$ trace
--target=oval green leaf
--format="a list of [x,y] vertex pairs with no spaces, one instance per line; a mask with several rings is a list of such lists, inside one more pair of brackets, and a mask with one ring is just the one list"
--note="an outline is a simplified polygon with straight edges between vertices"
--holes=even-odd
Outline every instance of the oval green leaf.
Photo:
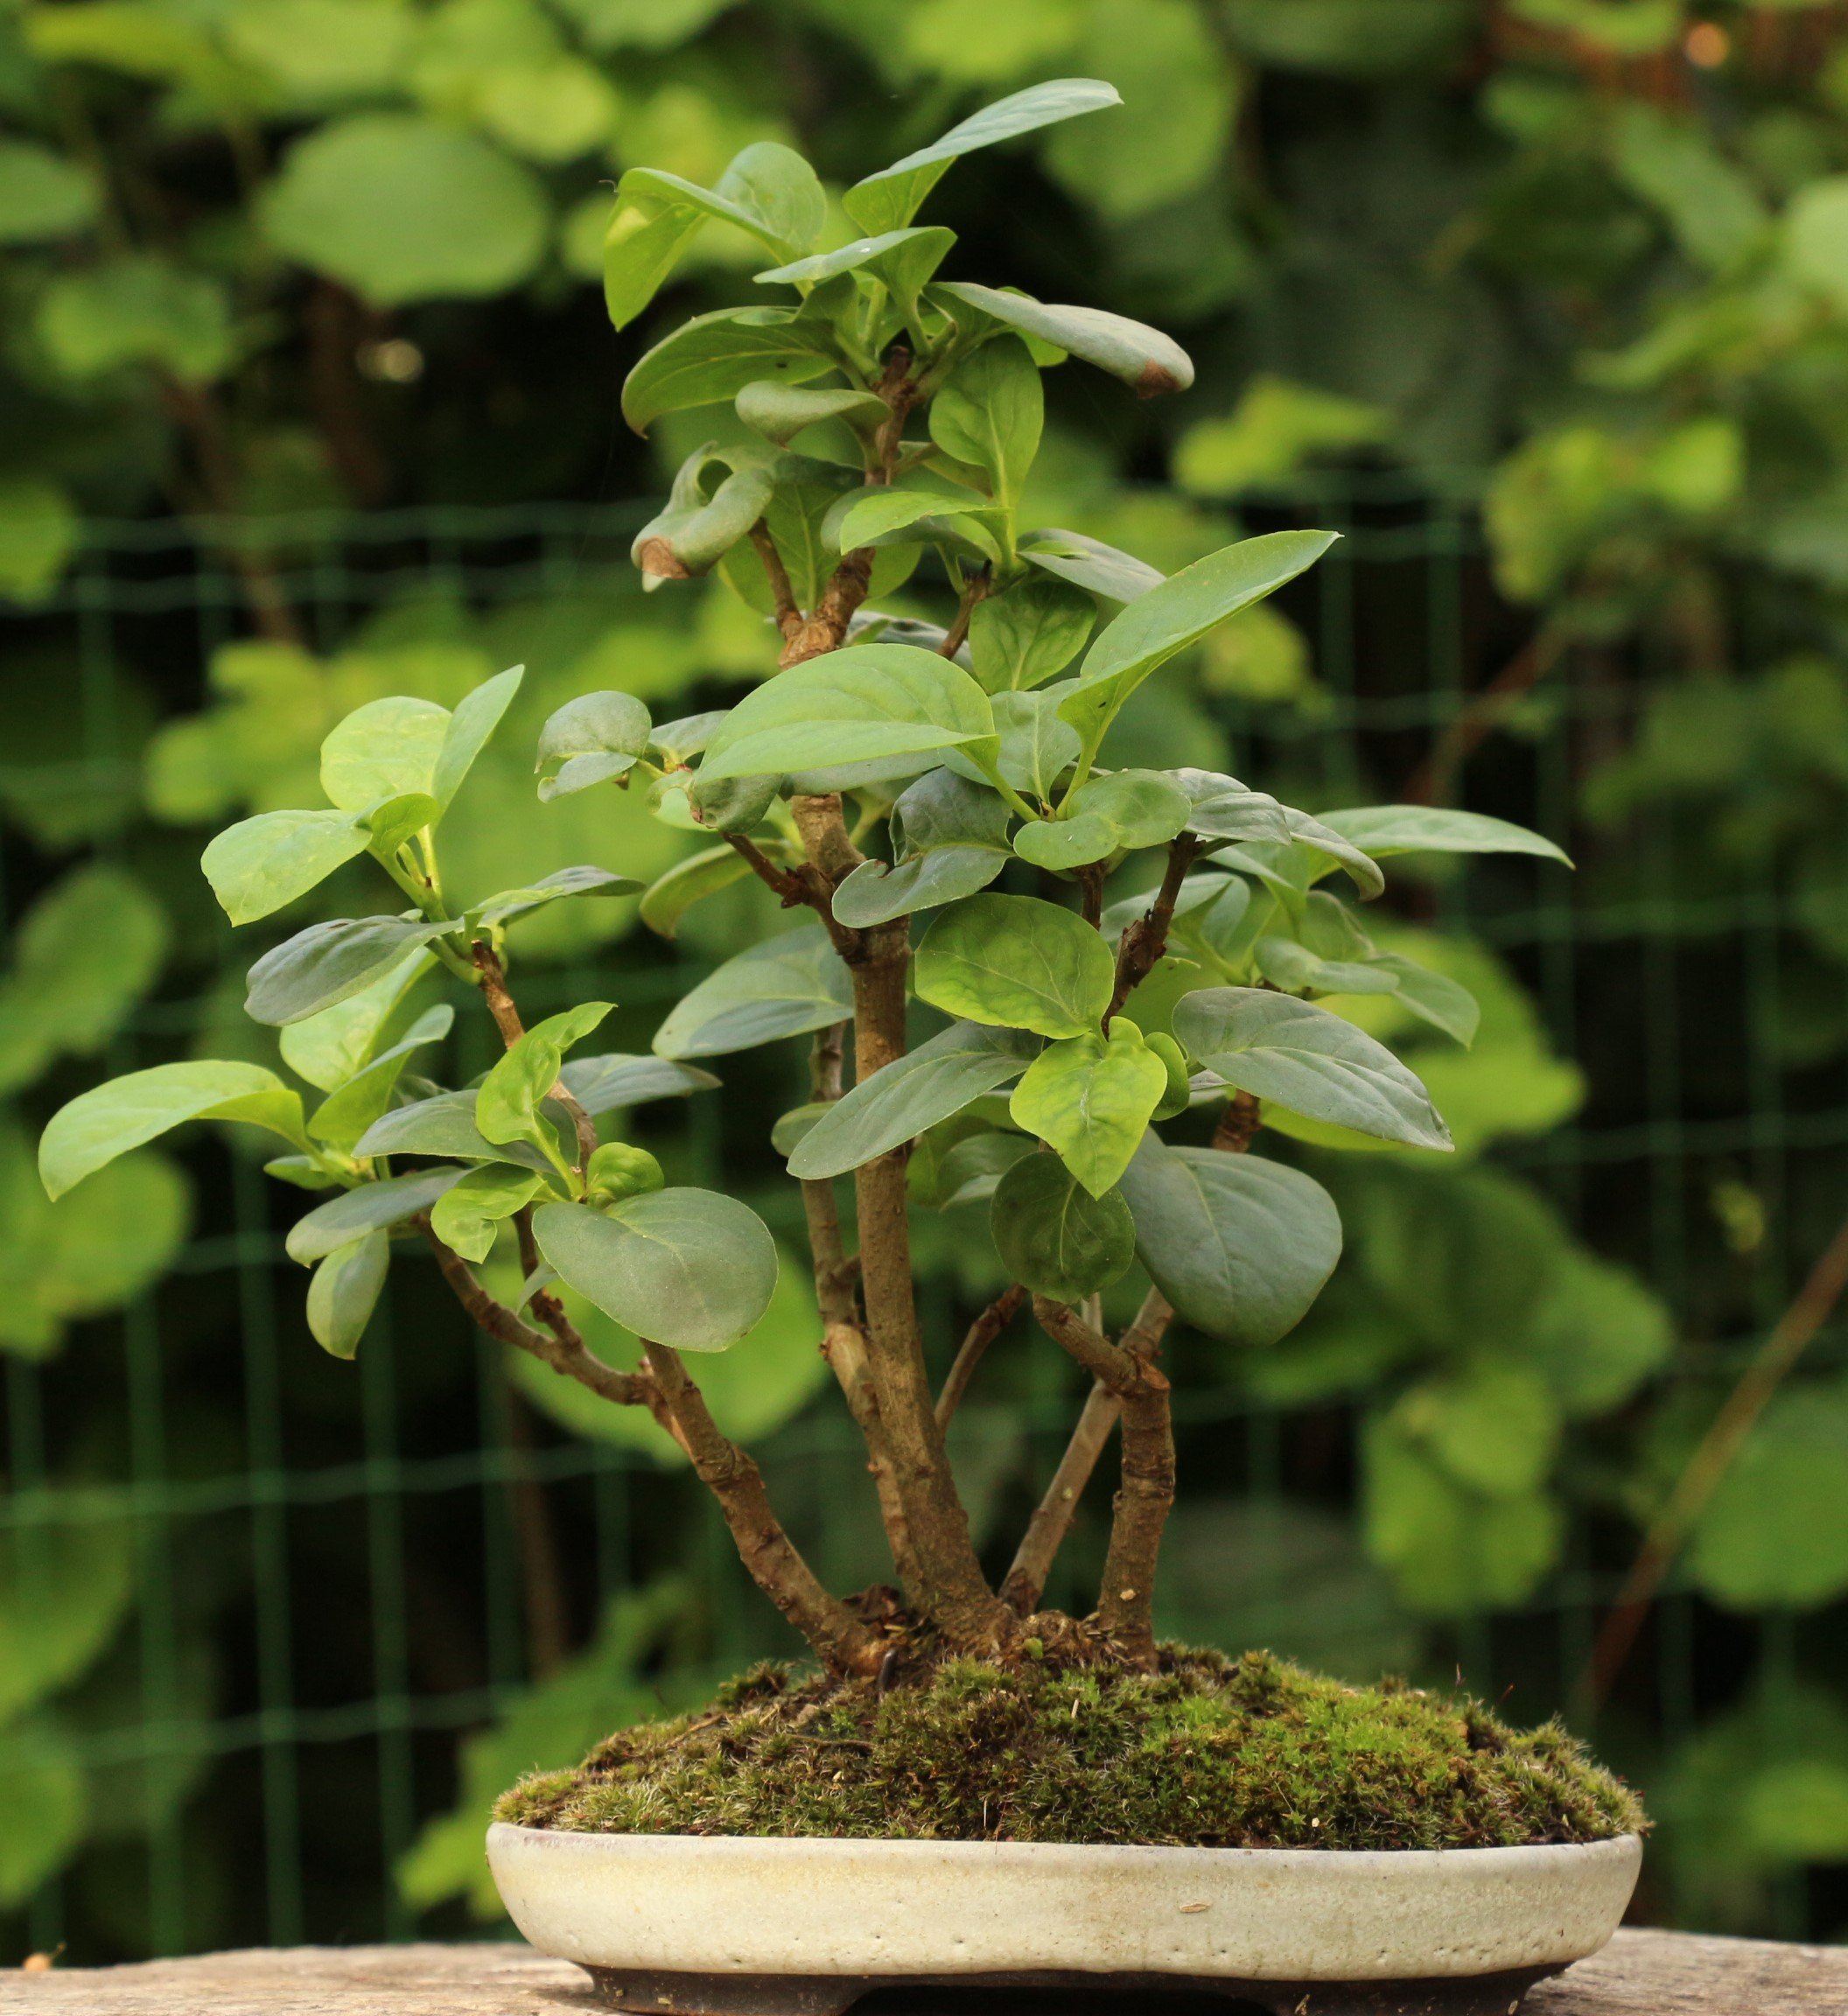
[[1271,1344],[1294,1327],[1312,1305],[1340,1256],[1343,1233],[1334,1201],[1313,1179],[1277,1162],[1205,1148],[1170,1148],[1152,1134],[1146,1137],[1123,1177],[1121,1189],[1136,1222],[1138,1254],[1158,1287],[1184,1320],[1211,1337],[1254,1348]]
[[672,1187],[626,1200],[606,1214],[578,1204],[547,1204],[533,1214],[534,1232],[542,1253],[565,1283],[616,1321],[639,1334],[680,1349],[718,1350],[742,1338],[761,1318],[775,1289],[779,1261],[772,1236],[756,1214],[734,1199],[699,1188]]
[[1028,1152],[1013,1162],[998,1179],[990,1200],[990,1226],[998,1251],[1012,1278],[1035,1292],[1072,1304],[1110,1285],[1126,1271],[1136,1254],[1136,1223],[1122,1194],[1113,1190],[1094,1198],[1053,1153]]
[[951,906],[934,920],[918,948],[914,981],[919,996],[956,1017],[984,1024],[1028,1030],[1053,1038],[1073,1038],[1097,1026],[1111,998],[1116,961],[1101,935],[1074,913],[1035,898],[981,894]]
[[1454,1146],[1422,1082],[1385,1047],[1340,1017],[1294,998],[1253,988],[1229,987],[1199,990],[1184,997],[1174,1012],[1174,1033],[1194,1056],[1230,1084],[1309,1118],[1409,1145],[1447,1151]]

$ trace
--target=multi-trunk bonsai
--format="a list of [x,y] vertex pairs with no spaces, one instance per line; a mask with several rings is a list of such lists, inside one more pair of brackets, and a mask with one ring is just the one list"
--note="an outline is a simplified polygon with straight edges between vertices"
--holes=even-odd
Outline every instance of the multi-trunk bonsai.
[[[1607,1934],[1634,1874],[1634,1802],[1556,1728],[1516,1736],[1478,1711],[1404,1689],[1348,1690],[1254,1654],[1238,1662],[1158,1644],[1152,1597],[1176,1470],[1163,1340],[1175,1320],[1250,1348],[1274,1342],[1306,1312],[1340,1256],[1335,1207],[1311,1176],[1251,1148],[1267,1118],[1323,1144],[1450,1144],[1422,1084],[1390,1052],[1316,998],[1383,995],[1466,1044],[1476,1008],[1456,983],[1376,947],[1334,881],[1379,896],[1382,858],[1406,850],[1559,852],[1541,836],[1483,816],[1390,804],[1311,816],[1224,774],[1110,766],[1111,724],[1162,665],[1313,564],[1334,536],[1292,531],[1241,541],[1170,577],[1077,532],[1022,526],[1018,507],[1042,431],[1041,371],[1076,358],[1145,396],[1185,389],[1193,368],[1171,339],[1124,318],[937,276],[955,236],[912,218],[956,156],[1116,102],[1110,86],[1078,79],[1020,92],[844,194],[857,240],[822,252],[831,208],[813,169],[780,144],[746,148],[712,191],[646,168],[623,177],[609,228],[606,291],[619,329],[640,316],[696,232],[716,220],[763,245],[762,304],[699,316],[647,350],[624,385],[628,422],[725,405],[721,436],[689,456],[633,553],[650,584],[721,573],[780,635],[780,669],[730,709],[660,724],[626,692],[586,693],[551,716],[537,746],[541,797],[615,788],[709,843],[642,893],[642,919],[668,934],[690,903],[754,874],[797,920],[690,989],[643,1056],[581,1054],[609,1006],[592,1001],[527,1027],[508,976],[505,927],[540,905],[635,891],[607,870],[567,866],[530,887],[460,896],[441,877],[440,823],[520,683],[508,671],[450,710],[411,697],[360,707],[322,746],[323,808],[260,814],[214,839],[202,864],[234,924],[282,912],[349,861],[369,856],[409,907],[310,925],[256,961],[246,1005],[319,1102],[254,1063],[180,1061],[130,1074],[76,1098],[46,1128],[40,1164],[52,1194],[184,1119],[248,1121],[284,1138],[271,1173],[324,1198],[290,1232],[315,1337],[338,1356],[355,1352],[397,1246],[427,1251],[480,1326],[616,1405],[648,1408],[717,1498],[749,1573],[812,1648],[818,1673],[749,1675],[702,1717],[614,1736],[578,1771],[530,1781],[504,1802],[497,1872],[529,1931],[626,1979],[1060,1970],[1305,1980],[1350,1974],[1494,1977],[1483,2008]],[[894,1933],[881,1965],[751,1949],[722,1904],[724,1958],[685,1930],[560,1928],[525,1843],[650,1844],[714,1836],[1132,1845],[1221,1857],[1172,1878],[1206,1900],[1152,1906],[1211,1916],[1247,1848],[1379,1851],[1499,1850],[1596,1844],[1591,1904],[1541,1893],[1559,1935],[1436,1929],[1414,1949],[1275,1948],[1144,1939],[1138,1966],[1111,1947],[968,1944],[946,1898],[939,1963]],[[824,1587],[778,1519],[756,1464],[720,1430],[701,1395],[696,1359],[744,1340],[770,1301],[778,1250],[756,1214],[723,1193],[667,1186],[654,1157],[598,1133],[599,1115],[718,1082],[692,1060],[810,1032],[810,1095],[774,1130],[805,1209],[825,1356],[865,1446],[896,1584],[851,1598]],[[945,1446],[948,1424],[991,1344],[1026,1311],[1087,1382],[1068,1446],[1009,1564],[980,1558]],[[913,1212],[944,1208],[975,1230],[983,1206],[1008,1284],[955,1349],[922,1334],[909,1247]],[[1114,1436],[1118,1480],[1096,1610],[1082,1618],[1040,1609],[1049,1569]],[[403,1074],[452,1019],[424,995],[448,979],[480,997],[505,1051],[477,1085],[437,1091]],[[633,1367],[592,1354],[565,1297],[592,1304],[640,1340]],[[942,625],[882,607],[924,559],[948,586]],[[1138,1260],[1152,1284],[1128,1326],[1110,1335],[1099,1298]],[[522,1286],[500,1297],[477,1271],[498,1246],[517,1251]],[[734,2006],[708,1982],[675,2004]],[[1424,1907],[1392,1893],[1402,1931]]]

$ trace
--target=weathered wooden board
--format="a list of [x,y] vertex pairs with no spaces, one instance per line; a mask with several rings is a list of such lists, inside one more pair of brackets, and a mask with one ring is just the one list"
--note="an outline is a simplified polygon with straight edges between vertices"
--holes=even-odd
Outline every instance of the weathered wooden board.
[[[111,1969],[0,1973],[0,2011],[9,2016],[588,2016],[598,2007],[580,1970],[509,1943],[246,1951]],[[1848,2016],[1848,1948],[1821,1948],[1636,1930],[1621,1932],[1605,1952],[1532,1992],[1522,2016]]]

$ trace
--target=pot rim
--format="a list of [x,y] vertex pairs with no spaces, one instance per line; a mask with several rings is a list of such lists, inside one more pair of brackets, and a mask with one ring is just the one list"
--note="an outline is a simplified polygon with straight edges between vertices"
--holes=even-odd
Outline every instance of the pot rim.
[[1312,1982],[1427,1979],[1557,1969],[1601,1948],[1620,1923],[1642,1864],[1642,1838],[1633,1833],[1598,1842],[1445,1850],[1256,1849],[783,1836],[593,1834],[494,1824],[487,1832],[489,1864],[515,1924],[535,1946],[598,1970],[780,1977],[1003,1975],[1054,1970],[1074,1975],[1149,1975]]

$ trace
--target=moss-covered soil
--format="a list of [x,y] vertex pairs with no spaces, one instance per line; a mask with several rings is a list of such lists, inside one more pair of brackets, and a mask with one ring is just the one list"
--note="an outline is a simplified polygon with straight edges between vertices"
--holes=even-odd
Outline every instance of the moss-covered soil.
[[1167,1647],[1157,1674],[1032,1658],[1006,1668],[957,1658],[888,1691],[765,1665],[729,1684],[709,1709],[621,1732],[598,1746],[578,1768],[532,1775],[500,1799],[496,1817],[516,1824],[582,1831],[1389,1849],[1490,1846],[1601,1840],[1642,1826],[1640,1802],[1557,1724],[1516,1733],[1480,1706],[1399,1685],[1353,1689],[1256,1652],[1237,1659]]

